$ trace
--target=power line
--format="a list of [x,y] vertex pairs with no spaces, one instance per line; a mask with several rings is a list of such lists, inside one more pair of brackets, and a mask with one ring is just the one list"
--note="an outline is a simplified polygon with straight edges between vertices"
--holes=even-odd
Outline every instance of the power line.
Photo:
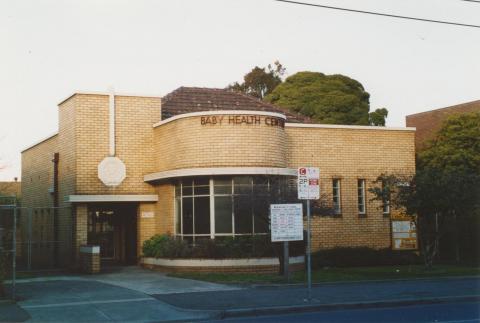
[[[480,28],[480,25],[473,25],[460,23],[428,19],[411,17],[409,16],[404,16],[382,13],[360,10],[352,9],[337,7],[308,3],[286,0],[272,0],[274,1],[287,3],[308,6],[337,10],[358,13],[395,18],[427,22],[435,23],[452,25],[464,27]],[[468,0],[462,0],[465,1],[480,2],[480,1]]]
[[478,0],[462,0],[460,1],[472,2],[476,3],[480,3],[480,1]]

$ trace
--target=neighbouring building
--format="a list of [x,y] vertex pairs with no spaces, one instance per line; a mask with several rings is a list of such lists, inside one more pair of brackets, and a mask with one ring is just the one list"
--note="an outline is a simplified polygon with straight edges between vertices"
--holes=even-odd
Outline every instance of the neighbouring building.
[[480,100],[464,103],[448,107],[432,110],[406,116],[406,127],[416,127],[415,142],[416,150],[422,150],[429,141],[435,138],[436,134],[440,129],[444,121],[449,117],[456,114],[476,112],[480,112]]
[[0,196],[8,197],[12,197],[13,196],[20,200],[21,196],[21,182],[19,182],[16,177],[14,181],[0,181]]
[[390,210],[388,206],[371,200],[373,196],[368,190],[381,173],[399,173],[413,174],[415,170],[414,128],[397,128],[316,124],[309,119],[242,94],[220,89],[182,87],[163,97],[102,93],[75,93],[58,104],[59,122],[58,133],[22,151],[22,205],[26,207],[56,207],[57,228],[68,227],[71,231],[56,233],[59,239],[71,239],[74,250],[56,251],[67,257],[69,252],[76,256],[81,245],[92,244],[100,245],[102,257],[125,263],[137,263],[143,241],[158,233],[169,233],[192,242],[197,239],[268,233],[268,226],[256,220],[259,215],[268,216],[268,193],[277,183],[295,179],[297,167],[306,166],[320,167],[321,196],[335,210],[331,215],[314,217],[312,238],[314,250],[342,246],[365,246],[375,248],[392,247]]

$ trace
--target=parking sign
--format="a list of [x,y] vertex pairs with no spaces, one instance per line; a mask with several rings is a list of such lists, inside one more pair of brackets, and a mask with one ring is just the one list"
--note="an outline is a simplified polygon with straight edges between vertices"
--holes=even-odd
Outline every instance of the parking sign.
[[319,179],[319,168],[311,167],[299,167],[297,174],[297,183],[298,199],[315,200],[320,198]]

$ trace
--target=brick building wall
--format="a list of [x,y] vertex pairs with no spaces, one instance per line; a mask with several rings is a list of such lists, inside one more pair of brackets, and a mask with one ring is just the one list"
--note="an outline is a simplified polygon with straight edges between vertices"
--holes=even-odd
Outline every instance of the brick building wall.
[[433,139],[445,120],[450,116],[461,113],[480,112],[480,100],[470,102],[434,110],[419,113],[406,116],[406,123],[407,127],[416,127],[415,145],[417,150],[424,148],[428,141]]
[[[367,189],[372,187],[377,177],[383,173],[392,173],[413,174],[415,170],[414,145],[414,131],[406,131],[382,130],[381,128],[363,129],[352,127],[341,127],[335,128],[329,127],[305,128],[289,125],[286,129],[287,137],[287,155],[288,167],[312,166],[320,168],[320,184],[322,198],[328,202],[332,202],[333,179],[340,179],[341,191],[341,216],[334,216],[314,217],[312,224],[312,245],[314,249],[330,248],[340,246],[366,246],[376,248],[390,247],[390,219],[382,214],[381,203],[370,201],[374,196]],[[366,185],[366,215],[359,215],[357,185],[357,179],[365,179]]]
[[143,181],[143,175],[154,171],[153,154],[153,136],[152,125],[160,119],[160,98],[121,96],[115,96],[115,134],[116,156],[122,160],[126,166],[127,175],[125,179],[118,187],[112,188],[106,187],[98,178],[98,164],[109,155],[109,95],[91,95],[79,94],[74,97],[76,101],[76,126],[75,133],[77,144],[76,150],[77,154],[76,163],[76,194],[150,194],[154,193],[153,187]]
[[265,116],[258,116],[261,120],[260,124],[228,124],[228,118],[236,115],[232,114],[220,115],[214,117],[223,117],[223,124],[201,124],[202,116],[187,117],[171,121],[155,128],[155,142],[156,172],[175,169],[205,167],[233,167],[237,166],[248,167],[285,167],[286,161],[285,131],[282,127],[266,125],[264,121]]

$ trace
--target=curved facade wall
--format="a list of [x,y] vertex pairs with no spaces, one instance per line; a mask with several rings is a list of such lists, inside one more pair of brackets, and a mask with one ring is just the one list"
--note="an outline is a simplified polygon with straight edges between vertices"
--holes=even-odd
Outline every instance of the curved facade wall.
[[164,121],[154,127],[156,168],[157,172],[177,169],[211,167],[286,167],[286,136],[284,128],[284,117],[278,114],[260,113],[253,112],[248,114],[231,112],[225,114],[217,112],[213,115],[212,113],[184,115],[180,118]]

